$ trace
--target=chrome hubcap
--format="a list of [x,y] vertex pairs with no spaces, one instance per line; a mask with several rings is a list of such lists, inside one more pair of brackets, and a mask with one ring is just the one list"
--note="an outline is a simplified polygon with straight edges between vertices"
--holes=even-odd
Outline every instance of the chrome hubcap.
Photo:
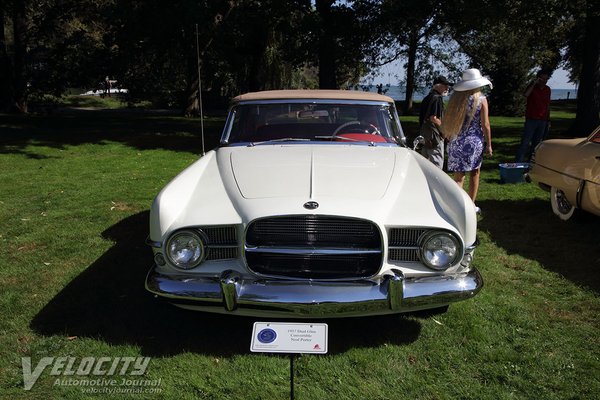
[[563,191],[559,190],[556,193],[556,200],[559,211],[564,214],[568,213],[572,208],[571,204],[567,199]]

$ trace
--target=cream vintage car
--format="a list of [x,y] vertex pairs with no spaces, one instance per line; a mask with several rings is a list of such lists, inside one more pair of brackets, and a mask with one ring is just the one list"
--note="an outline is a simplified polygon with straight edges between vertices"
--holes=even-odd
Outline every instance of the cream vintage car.
[[146,290],[183,308],[240,315],[300,318],[362,316],[396,313],[427,309],[445,310],[448,304],[474,296],[482,287],[482,278],[472,263],[476,243],[476,213],[472,201],[446,174],[405,144],[405,139],[392,98],[380,95],[354,91],[297,90],[249,93],[234,98],[226,121],[219,148],[209,152],[178,175],[158,194],[151,208],[149,244],[153,247],[155,263],[146,278]]
[[589,137],[569,139],[553,139],[544,141],[538,145],[531,161],[529,178],[538,183],[540,187],[550,192],[551,207],[554,213],[562,220],[569,220],[581,210],[600,216],[600,125]]

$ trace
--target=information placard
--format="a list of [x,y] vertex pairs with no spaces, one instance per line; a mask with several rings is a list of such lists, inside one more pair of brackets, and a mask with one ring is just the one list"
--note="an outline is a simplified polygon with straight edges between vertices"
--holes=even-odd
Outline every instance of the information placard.
[[297,354],[303,353],[322,354],[326,354],[328,347],[328,328],[327,324],[321,323],[288,323],[266,322],[255,322],[253,328],[251,347],[252,352],[284,353]]

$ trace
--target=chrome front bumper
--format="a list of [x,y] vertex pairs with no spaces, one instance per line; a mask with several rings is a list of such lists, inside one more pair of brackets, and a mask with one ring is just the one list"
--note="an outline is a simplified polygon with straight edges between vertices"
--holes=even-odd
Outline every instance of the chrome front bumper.
[[146,281],[147,290],[181,307],[219,313],[230,313],[247,316],[304,318],[364,316],[397,313],[441,307],[453,302],[470,298],[477,294],[484,284],[478,271],[474,268],[469,271],[452,275],[416,278],[405,278],[401,271],[397,270],[383,278],[380,283],[367,280],[347,282],[328,282],[277,280],[256,280],[242,279],[235,271],[224,271],[219,278],[197,278],[179,275],[165,275],[157,273],[153,267],[148,274]]

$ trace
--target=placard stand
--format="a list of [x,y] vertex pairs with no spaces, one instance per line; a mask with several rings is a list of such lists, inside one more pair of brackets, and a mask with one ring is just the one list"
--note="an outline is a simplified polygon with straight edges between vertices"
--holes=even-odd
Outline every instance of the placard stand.
[[290,354],[290,400],[294,400],[294,362],[295,354]]
[[328,328],[327,324],[319,323],[284,323],[262,322],[255,322],[253,328],[250,350],[253,352],[282,353],[289,354],[290,358],[290,399],[294,400],[294,363],[296,354],[326,354],[328,347]]

